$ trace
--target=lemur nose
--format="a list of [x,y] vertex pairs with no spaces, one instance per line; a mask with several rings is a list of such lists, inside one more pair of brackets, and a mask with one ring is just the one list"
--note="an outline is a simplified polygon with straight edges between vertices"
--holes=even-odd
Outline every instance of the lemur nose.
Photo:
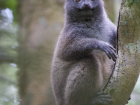
[[90,8],[89,4],[87,4],[85,3],[84,5],[86,9],[89,9]]
[[89,7],[89,5],[87,4],[85,4],[84,3],[85,7]]

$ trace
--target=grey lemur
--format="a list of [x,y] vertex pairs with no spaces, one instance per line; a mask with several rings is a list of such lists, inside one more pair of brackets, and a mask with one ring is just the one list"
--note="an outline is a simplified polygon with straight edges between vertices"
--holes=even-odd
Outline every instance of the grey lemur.
[[112,66],[117,57],[115,52],[116,42],[116,31],[117,33],[116,27],[109,19],[104,8],[104,4],[103,0],[65,0],[65,22],[64,27],[59,38],[54,54],[53,58],[51,74],[52,87],[56,102],[57,105],[109,105],[113,101],[110,96],[100,92],[106,83],[110,74],[112,70]]

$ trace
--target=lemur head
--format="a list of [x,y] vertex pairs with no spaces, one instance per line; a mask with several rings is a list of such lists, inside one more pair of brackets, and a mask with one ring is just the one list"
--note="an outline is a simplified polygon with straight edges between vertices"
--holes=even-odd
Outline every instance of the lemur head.
[[103,8],[103,4],[104,4],[102,0],[65,0],[65,9],[67,14],[72,14],[69,16],[73,16],[71,15],[76,16],[76,15],[79,16],[91,16],[96,15],[99,11],[100,13],[102,6]]

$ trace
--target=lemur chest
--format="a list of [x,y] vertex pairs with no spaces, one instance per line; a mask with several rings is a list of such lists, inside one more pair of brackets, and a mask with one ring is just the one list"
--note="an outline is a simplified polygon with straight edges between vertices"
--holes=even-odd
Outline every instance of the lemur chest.
[[106,41],[104,42],[109,42],[109,34],[103,30],[97,29],[93,29],[95,28],[91,29],[93,28],[88,28],[81,30],[83,31],[83,35],[88,38],[95,38],[99,40]]

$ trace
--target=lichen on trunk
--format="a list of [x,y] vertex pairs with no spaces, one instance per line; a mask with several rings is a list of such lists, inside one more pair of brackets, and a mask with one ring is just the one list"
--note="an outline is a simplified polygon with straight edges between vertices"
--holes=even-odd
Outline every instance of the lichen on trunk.
[[114,75],[106,90],[109,91],[114,101],[115,102],[111,105],[125,105],[127,102],[135,85],[139,75],[140,69],[140,29],[139,31],[140,25],[140,1],[134,0],[131,2],[133,0],[123,0],[121,6],[119,19],[118,29],[118,59],[116,63],[116,66]]

